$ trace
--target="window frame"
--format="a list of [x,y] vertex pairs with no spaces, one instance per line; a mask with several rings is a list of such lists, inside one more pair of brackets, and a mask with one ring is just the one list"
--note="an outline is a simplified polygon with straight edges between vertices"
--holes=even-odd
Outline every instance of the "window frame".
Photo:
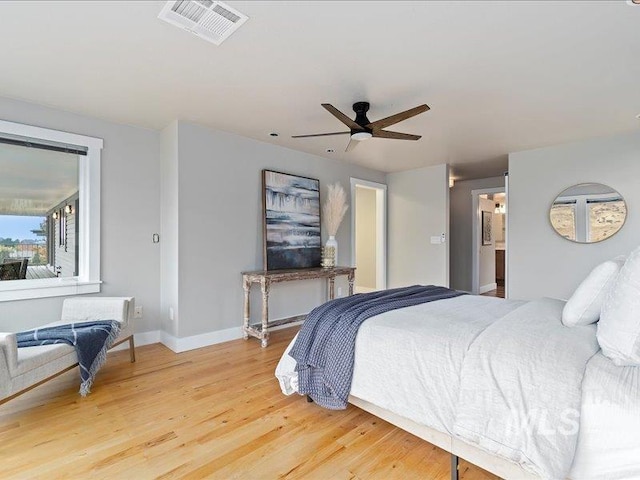
[[0,302],[82,294],[100,292],[101,285],[100,272],[100,190],[101,154],[103,146],[103,139],[1,120],[0,119],[0,135],[11,135],[81,147],[87,148],[87,155],[80,158],[78,173],[79,208],[78,219],[80,232],[79,236],[78,275],[73,277],[62,277],[47,279],[12,280],[0,282]]

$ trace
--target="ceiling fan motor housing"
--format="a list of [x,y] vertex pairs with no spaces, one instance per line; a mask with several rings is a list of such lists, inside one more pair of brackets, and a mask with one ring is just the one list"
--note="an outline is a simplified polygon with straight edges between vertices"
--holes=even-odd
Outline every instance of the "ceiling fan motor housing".
[[[353,104],[353,109],[356,114],[355,123],[361,126],[363,130],[370,132],[371,130],[365,127],[372,122],[367,118],[366,114],[370,107],[369,102],[357,102]],[[351,131],[354,133],[354,130]]]

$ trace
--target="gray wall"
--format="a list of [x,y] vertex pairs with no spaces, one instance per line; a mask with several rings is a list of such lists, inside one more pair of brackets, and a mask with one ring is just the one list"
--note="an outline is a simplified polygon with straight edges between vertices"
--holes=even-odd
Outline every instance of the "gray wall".
[[[568,298],[579,283],[598,263],[621,254],[627,254],[640,244],[640,132],[510,154],[509,161],[508,248],[507,253],[508,261],[507,284],[510,298],[530,299],[545,296],[560,298]],[[551,227],[548,215],[549,208],[555,198],[562,190],[575,184],[593,182],[606,184],[621,193],[627,202],[628,214],[626,223],[614,237],[597,244],[577,244],[561,238]]]
[[[243,297],[241,271],[261,269],[263,260],[261,184],[261,170],[265,168],[320,179],[322,201],[328,184],[339,181],[348,193],[351,176],[377,182],[384,182],[385,177],[383,173],[337,161],[295,151],[235,135],[180,122],[178,126],[179,244],[178,272],[180,312],[177,336],[182,337],[241,326]],[[324,281],[308,281],[273,285],[270,299],[271,317],[277,318],[305,312],[323,301],[325,293]],[[347,215],[338,232],[339,264],[346,265],[350,263],[350,223]],[[259,313],[258,288],[254,288],[254,319]]]
[[479,189],[504,187],[504,176],[456,182],[450,190],[450,266],[451,288],[466,291],[472,291],[472,241],[473,237],[472,226],[472,200],[471,191]]
[[[383,173],[333,160],[302,153],[261,142],[176,121],[160,132],[112,123],[23,102],[0,98],[0,119],[71,132],[105,139],[102,155],[101,243],[102,295],[134,295],[138,305],[144,306],[144,318],[136,321],[136,332],[162,330],[175,337],[183,337],[240,326],[242,317],[241,271],[262,268],[262,238],[261,169],[266,168],[319,178],[324,196],[327,184],[339,180],[348,192],[351,176],[384,183]],[[17,331],[59,319],[63,297],[0,303],[0,330]],[[273,286],[271,302],[272,318],[304,313],[324,300],[325,283],[311,281]],[[350,224],[344,220],[338,233],[340,264],[348,264],[350,257]],[[161,244],[152,244],[152,233],[161,233]],[[174,309],[174,321],[169,320],[169,307]],[[346,280],[336,284],[346,292]],[[258,304],[257,288],[253,300]],[[254,308],[254,319],[260,313]]]
[[[178,156],[178,124],[175,120],[160,133],[160,186],[161,196],[160,200],[161,242],[160,272],[161,276],[160,305],[161,316],[160,329],[174,336],[178,336],[179,307],[178,275],[179,243],[179,206],[178,175],[179,171]],[[173,312],[173,319],[170,315],[170,308]]]
[[[101,295],[135,295],[137,304],[144,306],[144,319],[136,321],[136,332],[156,330],[158,325],[160,299],[159,262],[159,246],[152,243],[152,234],[160,230],[158,205],[160,198],[158,156],[159,133],[155,131],[117,124],[15,100],[0,98],[0,119],[105,139],[102,153],[101,242],[101,269],[103,282]],[[63,297],[9,302],[0,302],[0,331],[21,330],[59,319]]]
[[[388,278],[389,288],[415,284],[449,285],[449,251],[448,247],[449,235],[448,165],[444,164],[402,172],[387,174],[388,196]],[[444,232],[448,241],[443,244],[430,244],[430,236],[440,236]]]

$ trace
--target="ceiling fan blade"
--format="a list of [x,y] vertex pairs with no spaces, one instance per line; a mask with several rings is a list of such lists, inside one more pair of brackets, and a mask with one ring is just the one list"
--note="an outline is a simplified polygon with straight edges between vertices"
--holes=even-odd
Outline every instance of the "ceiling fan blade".
[[345,152],[349,152],[353,150],[360,142],[356,140],[350,139],[350,140],[345,150]]
[[382,138],[392,139],[409,140],[418,140],[422,137],[420,135],[416,135],[397,132],[381,130],[375,130],[371,133],[373,137]]
[[333,133],[325,133],[317,134],[301,135],[297,135],[290,137],[293,138],[297,138],[318,137],[325,136],[338,135],[349,134],[352,132],[335,132]]
[[321,104],[322,106],[339,120],[343,123],[350,128],[354,130],[363,130],[363,128],[358,124],[336,108],[330,104]]
[[367,125],[367,128],[374,129],[382,129],[417,115],[427,111],[431,108],[428,105],[424,104],[403,112],[378,120]]

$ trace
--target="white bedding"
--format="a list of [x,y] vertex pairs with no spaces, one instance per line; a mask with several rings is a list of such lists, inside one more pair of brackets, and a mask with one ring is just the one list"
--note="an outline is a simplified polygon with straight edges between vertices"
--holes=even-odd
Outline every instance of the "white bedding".
[[371,318],[361,326],[356,341],[356,357],[351,394],[414,421],[449,434],[453,433],[454,410],[459,394],[459,375],[465,353],[471,343],[487,326],[519,306],[522,302],[501,300],[496,298],[466,295],[455,298],[428,303],[390,312]]
[[640,480],[640,367],[618,367],[600,352],[594,356],[588,364],[582,388],[583,392],[581,411],[581,427],[578,440],[578,446],[570,476],[576,480]]
[[457,403],[454,430],[456,436],[491,453],[513,461],[526,470],[542,478],[562,480],[568,476],[577,450],[583,382],[588,363],[599,350],[595,334],[595,325],[566,327],[560,322],[565,301],[543,298],[526,303],[492,324],[479,336],[466,353],[461,374],[461,392]]
[[[390,312],[371,318],[361,326],[356,342],[355,363],[351,394],[357,397],[416,422],[452,435],[455,416],[453,410],[458,400],[462,356],[475,337],[489,325],[521,305],[521,302],[474,296],[463,296]],[[618,367],[598,353],[588,363],[583,385],[582,414],[577,450],[570,475],[574,480],[607,479],[640,479],[640,367]],[[285,353],[276,370],[283,392],[289,394],[296,390],[295,361]]]

